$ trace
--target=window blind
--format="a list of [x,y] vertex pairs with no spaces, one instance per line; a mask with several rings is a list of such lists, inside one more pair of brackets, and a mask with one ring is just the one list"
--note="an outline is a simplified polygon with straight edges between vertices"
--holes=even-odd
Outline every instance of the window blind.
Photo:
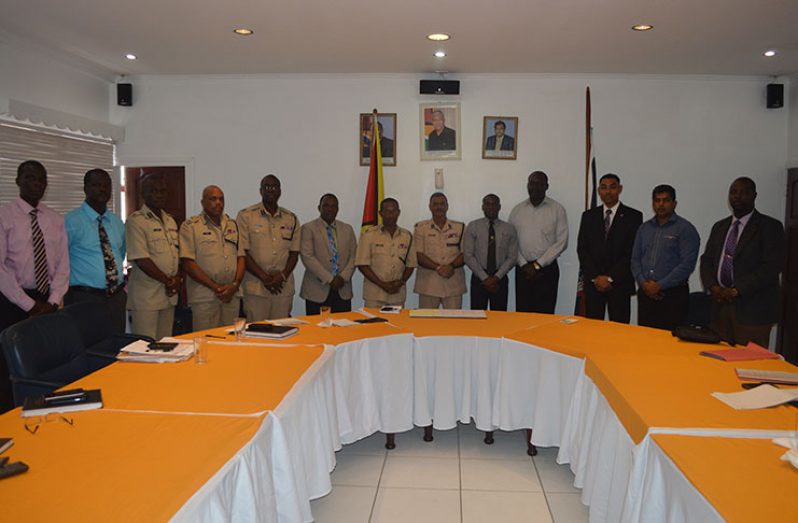
[[[86,171],[93,168],[105,169],[114,179],[113,164],[114,146],[112,142],[80,137],[6,122],[0,122],[0,206],[18,197],[19,193],[16,183],[16,173],[18,165],[26,160],[37,160],[46,167],[48,184],[43,201],[47,206],[60,213],[65,213],[79,206],[84,201],[83,184],[83,177]],[[114,181],[113,185],[118,191],[118,181]],[[114,203],[112,198],[109,207]]]

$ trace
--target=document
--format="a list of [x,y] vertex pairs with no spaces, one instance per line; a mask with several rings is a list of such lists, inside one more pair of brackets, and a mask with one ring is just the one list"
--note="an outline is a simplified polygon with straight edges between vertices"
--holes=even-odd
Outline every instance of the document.
[[772,352],[752,342],[745,348],[734,348],[703,351],[698,354],[725,361],[743,361],[752,360],[775,359],[783,359],[780,355]]
[[168,352],[160,351],[151,349],[148,342],[142,340],[138,340],[122,348],[117,356],[117,360],[126,361],[152,363],[170,363],[182,361],[189,359],[194,353],[193,341],[189,340],[184,340],[168,337],[159,341],[164,342],[173,342],[178,344],[174,349]]
[[443,318],[466,319],[487,319],[486,311],[482,310],[445,309],[412,309],[409,314],[411,318]]
[[743,369],[737,368],[736,371],[737,375],[740,380],[751,381],[757,381],[779,383],[791,385],[798,385],[798,372],[773,371],[754,369]]
[[792,389],[781,389],[768,385],[761,385],[752,389],[740,392],[732,393],[725,393],[715,392],[711,393],[712,396],[733,408],[737,410],[746,410],[767,408],[787,403],[794,401],[798,401],[798,388]]

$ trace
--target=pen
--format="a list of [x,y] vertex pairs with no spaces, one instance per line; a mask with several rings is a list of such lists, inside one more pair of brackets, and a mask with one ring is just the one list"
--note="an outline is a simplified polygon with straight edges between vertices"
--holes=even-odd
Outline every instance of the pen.
[[220,336],[216,335],[206,334],[205,337],[208,338],[222,339],[226,339],[226,337],[224,336]]

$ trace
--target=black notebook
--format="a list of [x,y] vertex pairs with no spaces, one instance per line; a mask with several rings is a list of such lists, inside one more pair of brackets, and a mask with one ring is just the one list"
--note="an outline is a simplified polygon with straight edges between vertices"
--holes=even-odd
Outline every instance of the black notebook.
[[101,392],[99,389],[88,390],[78,389],[73,389],[65,391],[57,392],[44,395],[26,398],[23,405],[22,413],[22,417],[44,416],[53,413],[62,413],[98,409],[103,407]]
[[267,323],[252,323],[247,326],[245,333],[246,336],[274,339],[283,339],[294,335],[299,332],[297,327],[275,325]]

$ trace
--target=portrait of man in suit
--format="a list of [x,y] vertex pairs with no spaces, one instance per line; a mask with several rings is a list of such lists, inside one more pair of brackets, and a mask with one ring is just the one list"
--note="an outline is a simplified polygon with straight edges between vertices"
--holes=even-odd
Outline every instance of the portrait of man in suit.
[[[380,145],[382,158],[384,166],[396,166],[396,127],[397,117],[396,113],[378,113],[378,127],[380,138]],[[360,113],[360,129],[359,133],[360,139],[359,157],[361,166],[366,166],[370,165],[371,152],[373,135],[373,115],[370,113]]]
[[503,117],[485,116],[483,119],[483,159],[516,159],[516,142],[518,121],[518,117]]
[[451,160],[460,158],[460,119],[459,114],[460,108],[458,103],[435,103],[431,104],[421,104],[421,143],[421,160]]

